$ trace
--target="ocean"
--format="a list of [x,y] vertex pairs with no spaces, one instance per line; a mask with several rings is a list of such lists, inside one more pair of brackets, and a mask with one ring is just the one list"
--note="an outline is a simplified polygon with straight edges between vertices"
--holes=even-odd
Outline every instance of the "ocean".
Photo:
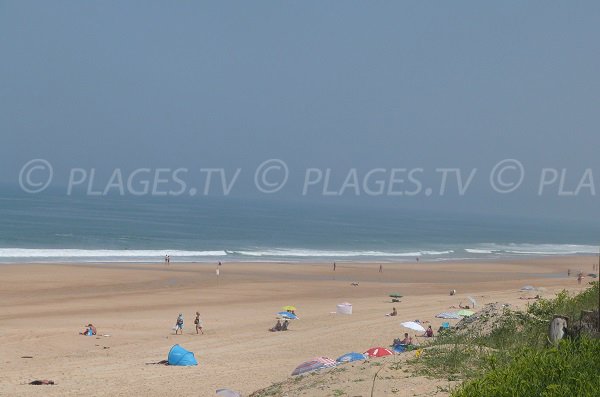
[[385,262],[414,262],[417,257],[425,261],[472,260],[558,255],[597,255],[600,228],[592,223],[473,214],[445,213],[362,205],[358,206],[323,203],[294,203],[271,200],[245,200],[237,198],[125,197],[98,197],[70,196],[48,192],[36,196],[5,188],[0,191],[0,263],[37,262],[162,262],[166,254],[170,255],[173,262],[280,261],[323,261],[328,262],[353,260]]

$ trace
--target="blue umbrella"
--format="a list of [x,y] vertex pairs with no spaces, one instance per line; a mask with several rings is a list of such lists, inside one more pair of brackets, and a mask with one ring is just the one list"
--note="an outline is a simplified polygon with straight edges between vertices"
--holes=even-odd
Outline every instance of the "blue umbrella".
[[282,312],[277,313],[278,316],[283,318],[291,320],[295,320],[299,318],[294,314],[289,312],[282,311]]
[[335,360],[339,363],[344,363],[362,360],[366,360],[368,358],[363,354],[354,352],[350,352],[339,357]]

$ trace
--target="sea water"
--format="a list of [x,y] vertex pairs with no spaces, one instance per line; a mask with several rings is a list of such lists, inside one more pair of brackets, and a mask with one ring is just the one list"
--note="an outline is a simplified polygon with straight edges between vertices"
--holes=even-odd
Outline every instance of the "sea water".
[[166,255],[179,262],[256,261],[342,261],[346,260],[415,262],[417,258],[424,261],[473,260],[557,255],[596,254],[600,227],[588,223],[474,214],[457,214],[371,206],[334,205],[325,203],[303,203],[272,199],[149,197],[90,197],[48,193],[34,195],[3,188],[0,192],[0,262],[162,262]]

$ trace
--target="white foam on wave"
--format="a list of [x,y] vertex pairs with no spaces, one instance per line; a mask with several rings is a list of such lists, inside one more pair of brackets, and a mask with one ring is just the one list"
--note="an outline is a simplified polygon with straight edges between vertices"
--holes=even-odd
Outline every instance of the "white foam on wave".
[[466,252],[474,254],[504,254],[527,255],[581,255],[594,254],[598,253],[598,247],[589,245],[567,244],[501,244],[490,243],[486,244],[481,244],[476,248],[469,248],[465,249]]
[[36,249],[14,248],[0,248],[0,258],[4,258],[17,259],[21,258],[25,259],[30,258],[154,258],[163,257],[167,254],[171,256],[192,257],[219,256],[226,256],[226,251],[196,251],[174,250],[97,250],[75,249]]
[[491,250],[475,249],[465,249],[466,252],[476,254],[491,254],[495,252]]
[[228,254],[256,257],[301,257],[305,258],[316,257],[316,258],[323,257],[380,257],[414,257],[428,255],[445,255],[453,253],[453,251],[425,251],[403,252],[391,252],[370,250],[358,251],[323,250],[301,249],[269,249],[263,250],[250,251],[246,250],[236,251],[227,251]]

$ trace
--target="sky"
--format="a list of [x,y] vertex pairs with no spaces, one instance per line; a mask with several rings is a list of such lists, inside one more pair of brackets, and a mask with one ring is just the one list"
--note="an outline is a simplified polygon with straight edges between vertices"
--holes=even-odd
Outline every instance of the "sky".
[[[298,1],[184,1],[164,2],[142,1],[0,1],[0,182],[17,186],[21,169],[31,159],[44,159],[53,166],[52,186],[67,186],[72,168],[95,171],[100,191],[117,167],[127,175],[139,168],[188,168],[187,183],[202,191],[200,168],[223,168],[228,178],[241,168],[232,195],[284,200],[351,201],[364,205],[598,219],[600,187],[600,111],[600,47],[600,3],[591,1],[418,2]],[[413,170],[422,184],[416,195],[417,185],[404,183],[403,195],[368,194],[363,182],[370,169],[384,169],[373,174],[388,182],[394,168]],[[268,194],[257,191],[253,177],[260,163],[277,158],[288,166],[289,178],[282,190]],[[524,179],[515,191],[499,194],[490,184],[493,167],[505,159],[517,160],[522,167]],[[470,187],[461,195],[454,171],[448,171],[447,189],[441,193],[441,169],[460,169],[463,183],[476,168]],[[307,180],[307,169],[332,170],[329,188],[313,172]],[[354,168],[360,185],[342,189],[343,182]],[[501,183],[515,177],[515,167],[504,172]],[[272,182],[277,170],[265,180]]]

